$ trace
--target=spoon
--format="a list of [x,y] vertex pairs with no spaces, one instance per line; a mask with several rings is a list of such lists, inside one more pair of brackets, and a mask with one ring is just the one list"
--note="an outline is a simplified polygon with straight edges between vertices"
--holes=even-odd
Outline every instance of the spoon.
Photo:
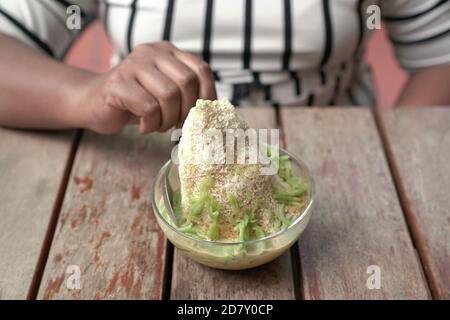
[[179,225],[175,212],[174,212],[172,203],[174,194],[170,179],[172,171],[172,164],[170,164],[165,173],[164,182],[164,187],[163,194],[164,204],[170,218],[173,222],[176,227],[179,227]]

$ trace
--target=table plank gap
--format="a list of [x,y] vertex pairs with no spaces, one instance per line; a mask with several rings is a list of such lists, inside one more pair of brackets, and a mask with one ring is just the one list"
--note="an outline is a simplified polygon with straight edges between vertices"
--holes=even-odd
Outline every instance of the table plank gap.
[[[371,111],[367,109],[345,108],[324,108],[302,109],[285,107],[281,111],[286,137],[287,149],[302,158],[311,168],[316,176],[317,188],[316,206],[310,224],[299,241],[302,295],[305,299],[379,299],[428,298],[427,286],[422,276],[420,262],[417,260],[391,176],[386,161]],[[380,289],[370,289],[367,285],[369,276],[368,272],[368,267],[379,267],[382,281]]]
[[[292,265],[294,295],[296,300],[304,300],[304,297],[301,286],[302,280],[301,264],[299,252],[298,241],[290,248],[289,252]],[[286,150],[287,145],[286,140],[285,130],[282,116],[281,115],[281,109],[279,106],[275,106],[276,120],[276,124],[280,131],[280,146]]]
[[408,201],[404,185],[397,165],[395,159],[387,133],[386,125],[382,115],[382,111],[377,108],[374,111],[374,117],[385,153],[387,162],[392,175],[398,198],[399,198],[408,231],[415,250],[416,256],[421,266],[421,271],[427,285],[427,290],[432,298],[435,299],[436,295],[435,289],[436,285],[436,281],[431,273],[426,271],[429,270],[429,261],[427,261],[427,257],[423,254],[424,250],[419,248],[423,247],[422,239],[419,234],[421,234],[417,227],[417,223],[414,216],[411,212],[410,206],[411,206],[410,202]]
[[405,215],[418,256],[422,264],[424,275],[428,283],[433,299],[450,299],[450,234],[448,226],[450,222],[449,210],[450,202],[448,196],[443,190],[449,190],[450,184],[450,166],[447,165],[446,170],[442,169],[450,157],[450,113],[448,108],[399,108],[386,112],[377,112],[376,116],[385,145],[386,151],[404,210]]
[[76,130],[66,162],[62,179],[59,186],[49,222],[41,248],[39,256],[30,286],[28,291],[27,298],[29,300],[35,300],[37,296],[47,260],[50,250],[57,224],[68,183],[74,161],[83,132],[83,130]]
[[[219,270],[203,266],[191,260],[183,255],[180,251],[175,248],[174,253],[174,263],[172,279],[171,298],[174,299],[295,299],[293,281],[292,266],[290,254],[287,252],[274,261],[263,266],[249,270],[235,271],[229,271]],[[276,128],[275,111],[271,108],[243,107],[237,110],[248,122],[250,126],[254,128]]]
[[290,254],[292,266],[293,274],[293,283],[295,299],[298,300],[304,300],[304,293],[303,295],[301,284],[303,280],[302,279],[301,263],[300,259],[298,242],[295,242],[293,246],[290,249]]
[[163,286],[162,299],[165,300],[170,300],[171,294],[172,277],[173,271],[174,251],[174,247],[170,241],[166,240],[166,256],[164,262],[165,260],[165,271],[164,275]]

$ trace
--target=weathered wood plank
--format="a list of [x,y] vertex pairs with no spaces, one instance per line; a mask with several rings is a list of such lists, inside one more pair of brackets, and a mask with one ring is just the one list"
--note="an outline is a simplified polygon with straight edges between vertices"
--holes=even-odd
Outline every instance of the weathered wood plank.
[[294,299],[294,294],[291,263],[290,259],[289,252],[272,262],[254,269],[235,271],[213,269],[199,264],[191,260],[175,249],[171,297],[173,299],[285,299]]
[[[317,195],[315,212],[308,227],[299,240],[300,258],[302,273],[302,292],[305,299],[345,299],[349,298],[364,299],[415,299],[428,298],[427,287],[404,218],[373,119],[369,109],[315,109],[310,110],[286,108],[281,113],[287,140],[287,148],[298,155],[311,166],[317,181]],[[373,265],[379,266],[381,273],[381,288],[369,290],[367,286],[368,277],[367,268]]]
[[0,299],[25,299],[28,295],[45,237],[58,195],[74,138],[74,132],[40,132],[11,130],[0,128],[0,272]]
[[394,169],[397,175],[397,182],[409,223],[429,281],[433,296],[440,299],[450,299],[450,108],[400,108],[386,112],[383,116],[390,154]]
[[[151,207],[151,191],[153,179],[163,162],[169,158],[171,148],[167,135],[153,134],[145,136],[139,135],[136,128],[128,127],[121,134],[110,136],[102,136],[87,132],[83,137],[76,157],[44,275],[41,284],[38,297],[42,299],[63,298],[89,299],[118,298],[148,299],[161,298],[162,293],[166,250],[166,240],[158,226]],[[69,276],[66,272],[69,265],[79,266],[81,273],[81,290],[69,290],[66,285]]]
[[[269,264],[251,270],[237,271],[229,271],[217,270],[203,266],[191,260],[175,249],[174,256],[174,264],[172,278],[171,299],[294,299],[294,293],[291,262],[289,252]],[[273,110],[268,108],[243,108],[238,110],[253,128],[276,128],[275,117]]]

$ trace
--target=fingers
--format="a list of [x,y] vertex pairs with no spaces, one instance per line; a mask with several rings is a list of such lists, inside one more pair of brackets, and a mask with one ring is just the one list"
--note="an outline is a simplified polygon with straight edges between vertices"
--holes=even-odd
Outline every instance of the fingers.
[[181,107],[179,120],[176,126],[181,126],[187,116],[190,109],[194,106],[199,95],[199,80],[195,72],[171,54],[163,55],[155,62],[158,69],[172,80],[178,87],[181,93]]
[[125,85],[118,86],[115,90],[116,98],[114,105],[118,108],[129,111],[132,115],[128,121],[130,123],[139,123],[139,128],[141,133],[147,133],[159,130],[160,128],[161,114],[159,104],[157,100],[143,88],[139,84],[136,80],[132,81],[128,81]]
[[181,51],[167,42],[152,44],[144,44],[137,47],[132,52],[119,66],[115,72],[111,74],[110,79],[114,85],[111,95],[114,101],[108,104],[128,111],[133,115],[127,122],[132,123],[139,123],[141,133],[147,133],[153,131],[165,131],[176,125],[181,127],[191,107],[195,105],[197,98],[216,100],[215,80],[208,64],[193,55]]
[[139,125],[139,131],[141,134],[145,134],[156,131],[159,129],[160,115],[158,112],[158,116],[150,117],[140,117],[133,115],[131,115],[129,119],[127,124],[132,125]]
[[140,117],[133,115],[131,115],[127,123],[127,124],[132,125],[136,125],[140,124]]
[[197,76],[199,80],[199,93],[198,97],[201,99],[205,99],[212,100],[217,99],[214,77],[210,69],[208,64],[195,56],[191,54],[182,51],[174,47],[173,53],[176,57],[191,69]]
[[139,130],[141,134],[144,134],[160,130],[161,124],[161,110],[158,101],[150,94],[144,89],[135,81],[132,91],[128,93],[131,97],[130,101],[129,110],[131,110],[133,114],[139,117]]
[[161,115],[160,127],[158,131],[166,131],[177,124],[179,122],[181,111],[181,93],[177,84],[157,69],[150,66],[147,68],[141,68],[135,72],[138,81],[152,96],[156,98],[160,107]]

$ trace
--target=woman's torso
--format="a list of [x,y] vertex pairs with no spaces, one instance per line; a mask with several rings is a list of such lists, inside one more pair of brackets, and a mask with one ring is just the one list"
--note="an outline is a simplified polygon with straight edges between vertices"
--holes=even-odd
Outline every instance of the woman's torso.
[[209,62],[216,76],[219,95],[231,99],[240,104],[304,105],[355,104],[374,104],[374,99],[370,87],[370,72],[360,62],[362,50],[370,32],[366,26],[366,8],[373,4],[378,4],[378,0],[184,0],[107,0],[101,4],[100,12],[118,57],[123,58],[136,46],[142,43],[169,40],[181,49],[198,55]]

